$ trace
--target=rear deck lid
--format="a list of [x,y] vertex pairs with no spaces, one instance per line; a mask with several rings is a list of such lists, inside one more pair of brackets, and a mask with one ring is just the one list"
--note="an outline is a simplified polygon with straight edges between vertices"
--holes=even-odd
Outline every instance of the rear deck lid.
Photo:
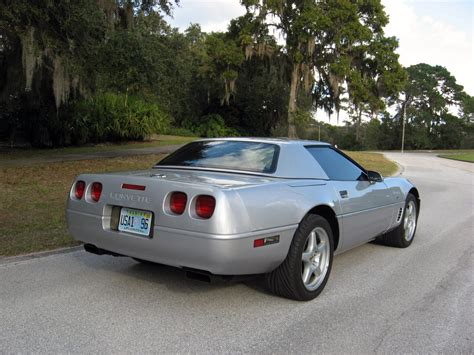
[[225,173],[208,171],[190,170],[159,169],[155,168],[150,170],[119,173],[113,173],[113,175],[123,175],[125,184],[127,176],[146,179],[150,183],[154,181],[165,181],[212,186],[223,188],[243,187],[246,186],[257,185],[274,182],[276,179],[267,177],[255,176],[241,174]]

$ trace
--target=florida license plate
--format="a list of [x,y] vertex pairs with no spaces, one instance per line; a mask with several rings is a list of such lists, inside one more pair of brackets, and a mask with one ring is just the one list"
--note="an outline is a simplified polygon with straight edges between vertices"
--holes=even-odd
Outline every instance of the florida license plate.
[[127,208],[121,208],[118,229],[119,231],[132,233],[144,236],[149,236],[151,228],[152,220],[152,212],[146,211]]

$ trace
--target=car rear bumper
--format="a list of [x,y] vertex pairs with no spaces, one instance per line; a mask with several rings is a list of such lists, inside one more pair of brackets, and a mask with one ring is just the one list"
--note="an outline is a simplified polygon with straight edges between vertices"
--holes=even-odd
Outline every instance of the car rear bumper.
[[[207,271],[216,275],[240,275],[264,273],[272,271],[284,260],[288,252],[297,225],[288,226],[234,235],[218,235],[193,232],[157,226],[153,226],[153,238],[148,238],[113,230],[104,226],[103,217],[67,209],[67,216],[68,228],[74,239],[94,245],[99,248],[112,252],[172,266],[189,268]],[[274,236],[280,235],[279,243],[254,248],[253,243],[255,239]]]

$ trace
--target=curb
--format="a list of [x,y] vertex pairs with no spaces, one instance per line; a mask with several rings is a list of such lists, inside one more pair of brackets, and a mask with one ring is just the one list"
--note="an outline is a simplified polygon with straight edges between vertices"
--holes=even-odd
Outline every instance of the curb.
[[54,255],[65,254],[83,250],[83,245],[69,247],[45,251],[37,252],[28,254],[18,255],[19,256],[0,257],[0,265],[1,265],[28,260],[41,258],[50,256]]
[[399,176],[403,175],[403,174],[405,170],[405,168],[397,162],[392,160],[390,161],[394,162],[397,166],[397,171],[392,175],[390,176]]
[[398,161],[393,160],[386,156],[385,152],[378,152],[380,153],[388,160],[396,164],[397,166],[397,171],[390,175],[392,177],[396,176],[400,176],[404,174],[405,169],[402,165],[397,162]]

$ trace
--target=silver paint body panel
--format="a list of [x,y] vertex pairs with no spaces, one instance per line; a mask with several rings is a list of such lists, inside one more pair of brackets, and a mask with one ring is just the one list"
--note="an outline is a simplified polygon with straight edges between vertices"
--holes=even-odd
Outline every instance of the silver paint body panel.
[[[80,200],[75,199],[72,188],[67,205],[67,221],[70,232],[75,239],[117,253],[178,267],[186,267],[208,271],[214,274],[231,275],[264,273],[275,269],[286,257],[294,234],[300,222],[312,208],[323,205],[330,207],[336,215],[340,232],[337,254],[367,242],[398,225],[397,215],[413,185],[404,178],[386,178],[383,182],[373,183],[366,181],[330,181],[324,171],[306,149],[305,145],[326,144],[312,141],[293,141],[273,139],[247,139],[247,140],[271,142],[280,146],[280,154],[277,168],[274,174],[260,174],[188,168],[156,168],[143,171],[103,174],[83,174],[76,179],[86,181],[86,197]],[[112,206],[121,206],[154,212],[153,232],[151,239],[110,229]],[[211,195],[217,200],[214,215],[207,221],[194,216],[193,207],[197,196],[202,194]],[[181,191],[187,194],[188,202],[185,212],[181,216],[174,215],[168,210],[169,196],[172,191]],[[87,196],[91,184],[97,181],[104,185],[99,203],[92,202]],[[257,248],[252,247],[254,239],[280,235],[280,243]],[[146,186],[145,191],[126,190],[121,188],[123,183],[142,185]],[[241,138],[228,140],[246,140]]]

